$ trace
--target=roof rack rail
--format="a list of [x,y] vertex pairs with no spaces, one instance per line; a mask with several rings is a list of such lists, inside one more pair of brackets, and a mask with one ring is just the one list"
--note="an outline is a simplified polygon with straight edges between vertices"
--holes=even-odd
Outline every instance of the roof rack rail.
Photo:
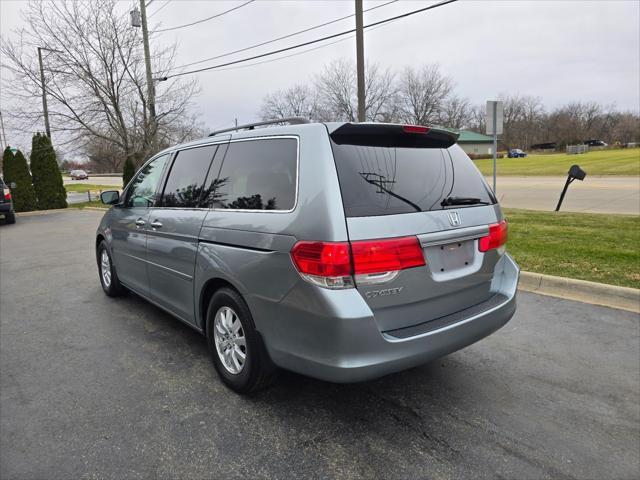
[[293,125],[311,123],[307,118],[297,116],[295,117],[288,117],[253,123],[241,125],[224,129],[217,130],[209,134],[209,136],[214,136],[218,134],[228,132],[246,129],[251,130],[258,126],[271,125],[273,124],[286,123]]

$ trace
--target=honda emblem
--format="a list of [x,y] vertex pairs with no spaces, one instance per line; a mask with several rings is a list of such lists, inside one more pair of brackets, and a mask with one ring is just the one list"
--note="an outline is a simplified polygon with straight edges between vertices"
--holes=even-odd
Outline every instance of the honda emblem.
[[456,211],[449,211],[447,213],[450,224],[454,227],[461,225],[461,221],[459,213]]

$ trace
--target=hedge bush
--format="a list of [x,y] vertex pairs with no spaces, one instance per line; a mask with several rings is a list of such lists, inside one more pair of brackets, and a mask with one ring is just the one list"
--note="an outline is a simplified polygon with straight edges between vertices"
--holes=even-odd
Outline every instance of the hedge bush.
[[38,133],[32,138],[31,162],[31,170],[33,178],[33,183],[37,199],[38,208],[44,210],[48,209],[67,208],[66,195],[66,191],[63,184],[62,176],[56,161],[56,155],[49,138],[43,134]]
[[11,151],[8,146],[3,155],[3,178],[8,187],[12,182],[17,186],[10,188],[15,211],[20,212],[32,211],[37,209],[37,201],[34,188],[32,182],[32,177],[26,159],[21,151],[17,150],[15,156]]

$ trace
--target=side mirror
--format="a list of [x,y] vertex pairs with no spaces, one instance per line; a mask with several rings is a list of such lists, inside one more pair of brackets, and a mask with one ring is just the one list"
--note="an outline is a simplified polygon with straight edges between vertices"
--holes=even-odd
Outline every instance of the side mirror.
[[100,196],[102,203],[109,205],[114,205],[118,203],[120,198],[120,196],[119,191],[115,190],[108,190],[110,191],[105,191],[100,194]]
[[15,182],[10,182],[9,185],[8,185],[10,189],[15,189],[17,186]]

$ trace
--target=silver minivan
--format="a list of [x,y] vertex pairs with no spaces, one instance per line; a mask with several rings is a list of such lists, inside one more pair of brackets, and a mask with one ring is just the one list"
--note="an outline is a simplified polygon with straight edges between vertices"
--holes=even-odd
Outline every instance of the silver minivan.
[[166,149],[147,161],[122,192],[102,192],[102,202],[112,205],[99,225],[95,242],[101,286],[110,297],[132,290],[206,336],[216,370],[225,384],[239,392],[249,392],[271,384],[279,367],[332,382],[359,382],[416,366],[470,345],[502,327],[514,315],[519,268],[505,250],[508,227],[495,197],[477,168],[456,143],[457,135],[443,129],[382,123],[309,123],[296,117],[215,132],[207,138]]

